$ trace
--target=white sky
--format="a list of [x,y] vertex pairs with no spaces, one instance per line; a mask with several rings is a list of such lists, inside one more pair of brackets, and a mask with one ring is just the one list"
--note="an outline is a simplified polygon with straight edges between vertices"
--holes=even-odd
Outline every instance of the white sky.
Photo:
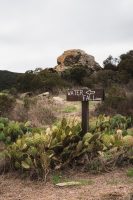
[[23,72],[30,69],[34,69],[37,67],[54,67],[57,62],[57,57],[62,54],[65,50],[77,48],[84,50],[89,54],[95,56],[96,61],[102,65],[102,63],[110,54],[117,58],[121,54],[133,49],[133,0],[0,0],[0,70],[7,70],[19,72]]

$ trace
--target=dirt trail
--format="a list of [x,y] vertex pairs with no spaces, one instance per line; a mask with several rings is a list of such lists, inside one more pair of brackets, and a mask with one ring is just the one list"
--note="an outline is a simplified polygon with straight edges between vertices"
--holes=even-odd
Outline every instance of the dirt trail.
[[56,186],[50,180],[46,185],[42,182],[35,182],[27,180],[23,180],[18,177],[18,175],[14,174],[9,174],[1,176],[0,177],[0,200],[132,200],[133,198],[133,178],[129,178],[126,176],[126,172],[127,169],[117,170],[116,171],[100,175],[89,175],[88,173],[84,173],[76,174],[74,172],[70,172],[68,176],[68,173],[66,177],[72,180],[76,180],[83,179],[92,181],[88,185],[68,187],[60,188]]

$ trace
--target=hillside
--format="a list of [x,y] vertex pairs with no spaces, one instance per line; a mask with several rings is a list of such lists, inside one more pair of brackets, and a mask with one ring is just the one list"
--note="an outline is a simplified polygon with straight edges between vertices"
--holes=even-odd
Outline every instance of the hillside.
[[105,60],[103,62],[103,68],[96,62],[94,57],[79,49],[69,49],[57,58],[57,64],[55,67],[47,68],[37,68],[34,70],[30,70],[25,73],[21,74],[7,71],[0,71],[0,90],[9,89],[14,87],[20,92],[39,91],[43,92],[48,91],[55,92],[53,91],[61,90],[65,88],[70,88],[74,86],[86,87],[93,88],[95,87],[110,88],[114,85],[116,85],[123,88],[123,84],[126,88],[128,83],[132,89],[133,71],[133,50],[119,56],[119,58],[114,58],[110,56]]
[[0,90],[10,89],[11,88],[16,86],[17,79],[20,75],[20,73],[17,73],[4,70],[0,70]]

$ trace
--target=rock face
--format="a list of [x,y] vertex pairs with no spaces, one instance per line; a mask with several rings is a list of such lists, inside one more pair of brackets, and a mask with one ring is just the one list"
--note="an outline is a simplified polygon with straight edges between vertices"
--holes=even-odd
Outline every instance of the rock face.
[[42,93],[38,95],[39,99],[44,99],[46,96],[47,98],[51,95],[50,94],[49,92],[44,92],[46,93]]
[[55,68],[56,71],[61,72],[66,70],[67,69],[72,68],[78,65],[79,66],[83,66],[87,67],[93,71],[97,71],[101,69],[100,65],[96,62],[94,57],[90,55],[89,55],[82,50],[78,49],[71,49],[73,50],[68,50],[63,53],[62,55],[57,58],[57,64],[58,64]]

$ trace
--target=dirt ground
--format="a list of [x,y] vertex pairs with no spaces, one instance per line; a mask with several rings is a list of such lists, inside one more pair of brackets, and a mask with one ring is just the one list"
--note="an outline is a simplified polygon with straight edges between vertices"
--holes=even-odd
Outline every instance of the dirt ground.
[[51,179],[45,184],[44,182],[25,180],[27,179],[22,179],[16,174],[11,173],[4,175],[0,175],[0,200],[133,200],[133,178],[127,177],[126,173],[127,169],[122,169],[120,170],[116,170],[112,172],[103,174],[96,175],[92,175],[88,173],[80,173],[70,172],[65,175],[68,179],[75,180],[89,180],[89,184],[78,186],[72,186],[59,188],[58,186],[54,185]]

